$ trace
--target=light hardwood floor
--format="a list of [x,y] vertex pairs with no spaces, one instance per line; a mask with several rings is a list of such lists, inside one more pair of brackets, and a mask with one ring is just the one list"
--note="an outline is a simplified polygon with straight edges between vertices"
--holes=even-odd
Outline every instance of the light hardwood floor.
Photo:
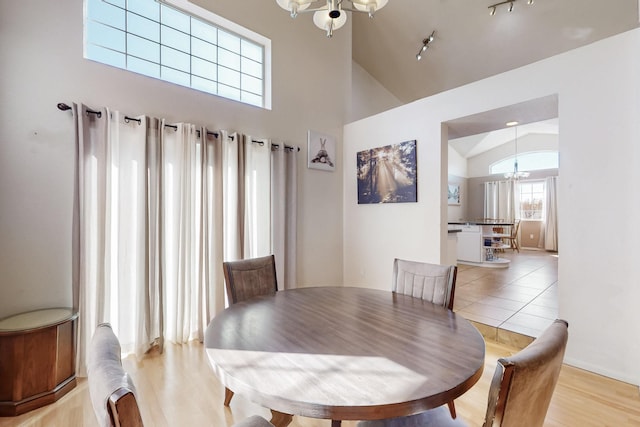
[[[224,390],[210,368],[202,345],[194,342],[188,345],[168,345],[164,355],[154,354],[148,356],[139,363],[130,357],[123,360],[124,367],[131,375],[138,389],[141,410],[146,426],[176,426],[183,427],[200,426],[227,427],[237,421],[254,414],[260,414],[268,418],[270,414],[268,410],[251,403],[238,394],[234,398],[229,409],[222,406]],[[640,426],[640,397],[637,387],[564,365],[544,426]],[[97,423],[91,406],[86,380],[79,381],[79,386],[58,402],[15,418],[0,418],[0,427],[16,426],[43,427],[95,427]],[[516,352],[514,348],[487,341],[486,362],[482,378],[474,387],[456,401],[457,414],[471,426],[482,426],[489,386],[498,358]],[[330,427],[330,421],[295,417],[291,427]],[[355,427],[356,422],[345,421],[343,427]]]

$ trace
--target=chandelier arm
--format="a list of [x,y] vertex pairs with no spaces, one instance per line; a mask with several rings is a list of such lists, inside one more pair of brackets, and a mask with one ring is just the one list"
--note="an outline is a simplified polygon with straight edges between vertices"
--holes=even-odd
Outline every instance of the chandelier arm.
[[[329,9],[325,6],[323,7],[311,9],[307,9],[298,11],[298,14],[303,14],[311,12],[324,11],[328,11]],[[343,10],[342,8],[341,10]]]
[[[367,13],[367,11],[360,10],[355,8],[343,5],[344,1],[338,1],[337,5],[341,11],[355,12],[360,13]],[[311,12],[324,11],[330,10],[326,4],[323,6],[311,9],[309,8],[302,10],[297,11],[298,14],[303,14]],[[309,4],[317,3],[319,0],[314,0],[304,3]],[[357,2],[351,1],[352,4],[356,3],[359,4],[366,5],[366,3]]]

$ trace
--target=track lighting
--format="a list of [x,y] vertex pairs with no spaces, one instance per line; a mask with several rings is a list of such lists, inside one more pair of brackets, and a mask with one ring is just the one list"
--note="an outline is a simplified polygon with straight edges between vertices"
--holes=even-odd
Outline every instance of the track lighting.
[[[498,7],[504,5],[508,5],[507,10],[508,12],[512,12],[514,8],[514,3],[519,0],[507,0],[488,6],[490,16],[494,16],[496,14]],[[526,4],[531,6],[534,2],[534,0],[527,0]]]
[[422,40],[422,45],[419,50],[415,58],[419,61],[422,59],[422,54],[428,49],[428,45],[432,42],[434,41],[435,29],[428,37]]

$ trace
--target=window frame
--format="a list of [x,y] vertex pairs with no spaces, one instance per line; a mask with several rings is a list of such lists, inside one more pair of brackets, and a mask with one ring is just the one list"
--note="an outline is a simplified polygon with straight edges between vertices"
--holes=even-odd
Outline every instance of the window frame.
[[[519,166],[519,170],[526,171],[557,169],[559,166],[559,152],[556,150],[537,150],[535,151],[527,151],[519,153],[517,155]],[[501,174],[513,171],[513,165],[516,158],[515,154],[508,157],[506,157],[489,164],[489,175]],[[533,167],[526,165],[528,156],[534,156],[540,154],[553,154],[557,159],[557,165],[549,165],[549,167]],[[505,171],[499,170],[495,170],[496,166],[504,164],[502,163],[506,163],[510,164],[510,169]],[[525,164],[523,167],[523,158]]]
[[[517,191],[518,197],[518,214],[520,219],[526,221],[544,221],[545,219],[546,188],[545,179],[531,179],[529,180],[523,180],[518,183],[518,187]],[[523,202],[522,193],[523,185],[532,186],[531,190],[530,195],[536,194],[540,194],[540,192],[534,192],[532,187],[536,184],[542,184],[541,200],[540,217],[538,218],[534,218],[523,216],[524,209],[523,208]]]
[[[188,72],[189,84],[185,84],[169,77],[163,77],[160,73],[156,76],[131,68],[126,65],[122,66],[115,61],[110,63],[91,58],[88,50],[95,46],[100,49],[100,46],[89,43],[88,36],[88,25],[104,25],[89,18],[88,6],[89,0],[84,0],[83,39],[83,54],[84,58],[131,72],[149,76],[168,83],[175,84],[248,105],[271,110],[272,106],[271,40],[257,33],[186,0],[153,0],[159,5],[163,5],[198,20],[212,25],[222,31],[240,37],[240,43],[245,40],[261,47],[263,56],[262,69],[262,103],[242,101],[242,95],[235,97],[225,96],[220,87],[226,87],[225,82],[219,80],[218,72],[216,76],[216,88],[215,92],[205,89],[200,89],[197,84],[193,84],[193,77],[197,79],[200,75],[194,74],[191,66]],[[256,78],[253,74],[244,74],[238,71],[240,80],[250,77]],[[179,52],[188,54],[190,61],[199,57],[190,51],[187,53],[180,50]],[[157,65],[159,70],[168,65],[160,61],[150,63]],[[125,29],[123,33],[125,39],[130,35],[138,34]],[[158,43],[159,49],[171,48],[171,46]],[[223,67],[216,58],[216,69]],[[130,55],[126,48],[123,53],[127,59]],[[240,47],[237,52],[241,61],[245,58],[240,55]],[[129,7],[124,6],[125,14],[130,11]],[[159,17],[156,22],[162,27],[162,22]],[[132,9],[131,13],[140,14]],[[190,37],[198,37],[193,35],[190,31]],[[238,85],[237,90],[243,93]],[[135,55],[129,58],[135,60]],[[215,47],[220,50],[219,45]]]

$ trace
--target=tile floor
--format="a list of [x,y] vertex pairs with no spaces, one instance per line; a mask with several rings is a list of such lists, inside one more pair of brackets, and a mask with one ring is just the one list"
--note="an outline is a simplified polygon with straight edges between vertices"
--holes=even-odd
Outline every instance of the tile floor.
[[518,254],[508,250],[498,256],[512,260],[508,268],[500,269],[481,267],[458,264],[458,271],[454,301],[454,311],[477,324],[485,325],[499,331],[508,331],[535,338],[557,317],[558,309],[557,293],[558,287],[558,254],[544,251],[522,250]]

